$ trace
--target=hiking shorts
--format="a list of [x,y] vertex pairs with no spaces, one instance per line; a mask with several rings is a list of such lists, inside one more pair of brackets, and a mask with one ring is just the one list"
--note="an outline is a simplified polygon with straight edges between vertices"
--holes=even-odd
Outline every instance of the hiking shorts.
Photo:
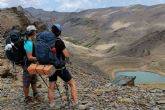
[[36,84],[37,82],[37,75],[30,75],[28,72],[26,67],[23,67],[23,86],[28,87],[31,85],[29,84]]
[[57,70],[53,75],[49,77],[49,82],[57,81],[57,76],[59,76],[63,81],[67,82],[71,80],[72,78],[72,77],[68,70],[66,68],[62,70]]

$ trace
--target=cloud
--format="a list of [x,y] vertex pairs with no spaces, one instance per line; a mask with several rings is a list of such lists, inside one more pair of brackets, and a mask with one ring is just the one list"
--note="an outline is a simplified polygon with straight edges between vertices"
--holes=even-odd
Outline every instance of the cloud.
[[59,5],[58,10],[63,11],[74,11],[78,9],[84,9],[91,8],[93,3],[91,0],[55,0]]
[[0,1],[0,8],[3,8],[8,7],[8,4]]
[[20,5],[25,7],[32,6],[36,6],[40,5],[40,1],[42,0],[1,0],[0,3],[0,8],[8,7],[12,7]]
[[77,10],[87,9],[96,8],[101,8],[113,6],[125,6],[135,4],[140,4],[151,5],[159,3],[164,3],[165,1],[165,0],[0,0],[0,8],[11,7],[21,5],[23,7],[31,7],[38,8],[50,11],[54,11],[52,10],[63,12],[61,11],[69,12]]

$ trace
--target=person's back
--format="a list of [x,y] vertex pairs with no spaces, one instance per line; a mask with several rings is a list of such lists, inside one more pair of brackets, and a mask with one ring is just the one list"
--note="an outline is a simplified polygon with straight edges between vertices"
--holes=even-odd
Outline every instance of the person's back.
[[[55,81],[57,80],[57,76],[58,76],[64,81],[68,83],[71,88],[71,94],[73,101],[74,104],[77,104],[78,100],[77,93],[76,85],[74,80],[69,72],[66,68],[64,64],[63,67],[58,67],[62,70],[57,70],[53,75],[49,77],[49,88],[48,95],[50,106],[51,107],[53,107],[55,105],[54,100],[54,93]],[[61,34],[61,30],[62,32],[61,26],[58,24],[54,24],[52,27],[52,31],[57,38],[55,39],[57,39],[55,45],[56,50],[57,54],[57,58],[60,59],[64,60],[69,59],[69,53],[64,43],[59,37]]]
[[57,54],[57,58],[63,58],[61,59],[65,60],[65,57],[63,53],[63,50],[66,48],[64,42],[58,37],[56,38],[56,42],[55,46]]

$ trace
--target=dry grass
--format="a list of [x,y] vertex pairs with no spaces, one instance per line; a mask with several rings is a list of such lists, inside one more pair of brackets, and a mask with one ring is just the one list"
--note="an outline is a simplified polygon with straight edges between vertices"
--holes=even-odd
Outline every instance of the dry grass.
[[125,23],[121,21],[116,21],[118,22],[114,22],[111,27],[115,30],[117,30],[121,28],[125,28],[131,25],[132,23],[127,22],[129,23]]

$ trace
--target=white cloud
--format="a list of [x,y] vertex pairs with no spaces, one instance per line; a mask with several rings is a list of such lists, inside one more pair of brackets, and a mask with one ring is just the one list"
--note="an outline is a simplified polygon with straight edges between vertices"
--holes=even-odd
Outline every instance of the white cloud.
[[56,2],[60,4],[60,7],[59,5],[58,10],[63,11],[74,11],[78,9],[86,9],[92,7],[92,2],[89,0],[55,0]]
[[41,1],[42,0],[1,0],[0,3],[0,8],[3,7],[1,8],[7,7],[11,7],[20,5],[26,7],[31,6],[35,6],[40,5]]
[[84,9],[97,8],[113,6],[121,6],[128,5],[134,3],[148,4],[163,3],[165,2],[165,0],[133,0],[0,0],[0,8],[11,7],[20,5],[24,7],[31,7],[43,9],[47,10],[64,11],[72,11]]
[[1,0],[1,2],[6,2],[11,0]]
[[26,7],[32,7],[33,5],[33,7],[41,5],[41,3],[45,3],[40,0],[17,0],[20,2],[18,4],[23,6]]
[[3,8],[8,7],[8,4],[3,2],[4,1],[0,1],[0,8]]
[[[93,0],[0,0],[0,8],[10,7],[17,6],[21,5],[21,6],[25,7],[29,7],[42,8],[48,10],[64,11],[74,11],[78,9],[83,9],[92,8],[93,4],[92,2]],[[96,1],[94,0],[95,2],[102,1],[100,0],[96,0]]]

